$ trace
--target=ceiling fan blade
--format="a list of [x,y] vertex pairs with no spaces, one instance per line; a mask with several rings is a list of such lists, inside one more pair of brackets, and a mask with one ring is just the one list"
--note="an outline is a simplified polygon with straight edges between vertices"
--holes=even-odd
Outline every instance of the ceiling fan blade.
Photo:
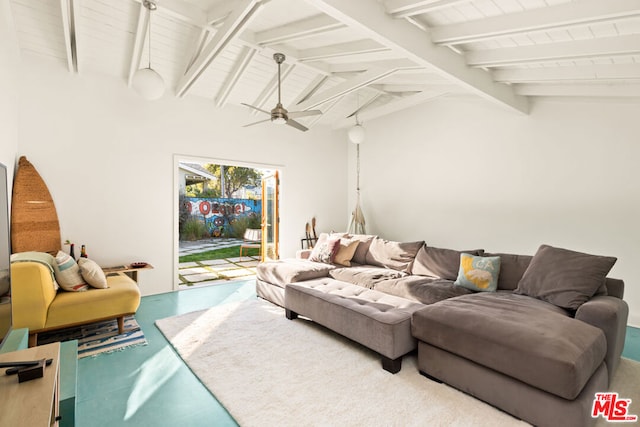
[[309,129],[298,122],[289,118],[286,123],[286,124],[295,128],[302,131],[306,131]]
[[245,125],[242,126],[244,127],[249,127],[254,125],[263,123],[271,121],[270,117],[269,119],[267,119],[255,122]]
[[306,111],[301,111],[289,112],[288,115],[289,118],[296,118],[310,116],[318,115],[322,114],[322,111],[318,110],[308,110]]
[[241,104],[250,108],[269,115],[272,113],[269,111],[264,110],[246,103],[241,103]]

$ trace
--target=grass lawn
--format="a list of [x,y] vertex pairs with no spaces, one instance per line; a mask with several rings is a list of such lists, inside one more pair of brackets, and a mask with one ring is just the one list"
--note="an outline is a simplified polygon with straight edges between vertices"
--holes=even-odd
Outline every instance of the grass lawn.
[[[187,255],[179,257],[179,263],[219,259],[240,257],[240,246],[235,246],[233,247],[223,248],[200,253]],[[259,256],[259,249],[255,248],[251,248],[243,250],[243,256]]]

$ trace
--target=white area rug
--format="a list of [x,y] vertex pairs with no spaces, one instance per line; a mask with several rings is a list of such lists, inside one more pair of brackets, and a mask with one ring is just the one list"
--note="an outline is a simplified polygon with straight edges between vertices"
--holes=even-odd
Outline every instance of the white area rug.
[[[405,356],[400,373],[393,375],[383,370],[378,355],[305,319],[287,320],[282,309],[262,300],[250,300],[159,320],[156,324],[196,375],[242,426],[288,425],[323,426],[524,426],[528,425],[476,399],[447,386],[429,380],[417,372],[415,355]],[[640,402],[640,392],[636,389],[640,379],[640,363],[623,359],[612,390],[619,392],[620,396]],[[640,413],[640,405],[631,404],[632,414]]]

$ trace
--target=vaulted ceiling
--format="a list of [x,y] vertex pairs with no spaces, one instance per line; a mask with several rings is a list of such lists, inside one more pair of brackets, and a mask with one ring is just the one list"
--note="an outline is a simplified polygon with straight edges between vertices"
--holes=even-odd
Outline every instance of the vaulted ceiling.
[[196,96],[206,98],[219,107],[248,103],[270,111],[277,101],[277,67],[272,56],[277,51],[287,55],[282,68],[282,103],[290,110],[321,109],[323,115],[299,118],[306,127],[322,125],[338,128],[353,125],[355,111],[364,122],[444,96],[480,96],[519,112],[528,113],[531,97],[621,97],[640,100],[640,0],[222,0],[156,0],[157,10],[151,13],[151,28],[148,32],[149,13],[139,0],[10,0],[21,53],[35,55],[69,69],[70,73],[109,74],[123,79],[123,85],[130,85],[136,69],[147,67],[150,34],[152,67],[162,75],[167,86],[166,96]]

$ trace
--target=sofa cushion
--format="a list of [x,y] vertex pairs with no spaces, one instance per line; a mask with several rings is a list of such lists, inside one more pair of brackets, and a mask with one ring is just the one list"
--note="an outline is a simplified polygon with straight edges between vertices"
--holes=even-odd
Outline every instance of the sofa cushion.
[[575,310],[582,304],[592,297],[605,282],[606,276],[616,262],[616,258],[612,257],[598,256],[545,245],[541,245],[519,283],[515,293],[535,297],[564,308]]
[[377,236],[375,235],[350,234],[346,237],[359,242],[351,261],[358,264],[363,265],[367,264],[366,257],[370,247],[371,243]]
[[371,265],[384,267],[408,273],[411,271],[411,265],[415,258],[418,251],[424,243],[423,241],[409,242],[401,242],[391,241],[377,238],[372,241],[366,256],[367,264]]
[[464,252],[473,255],[481,255],[484,250],[480,249],[467,251],[457,251],[457,250],[432,247],[425,244],[420,249],[417,254],[413,264],[411,274],[445,279],[454,281],[457,278],[460,265],[460,254]]
[[260,263],[256,269],[256,274],[257,278],[265,282],[284,288],[286,284],[302,281],[314,279],[327,276],[330,271],[336,267],[329,264],[319,263],[301,259],[285,259],[275,261]]
[[85,282],[82,276],[81,276],[79,267],[74,259],[69,255],[59,250],[55,258],[56,263],[54,266],[55,276],[58,283],[64,290],[73,292],[86,291],[89,287]]
[[588,380],[603,361],[606,351],[606,338],[600,329],[568,316],[565,310],[539,300],[522,295],[503,292],[493,293],[477,293],[454,298],[427,306],[413,315],[412,334],[420,340],[558,396],[572,400],[579,394]]
[[406,276],[406,273],[390,269],[373,266],[364,265],[362,266],[355,266],[347,268],[337,268],[330,271],[329,276],[337,280],[344,282],[361,286],[366,288],[373,289],[375,285],[381,281],[385,280],[398,278]]
[[498,256],[501,258],[500,274],[498,278],[498,284],[497,289],[504,290],[513,290],[517,288],[519,282],[530,263],[533,257],[529,255],[522,255],[502,253],[482,253],[483,256],[493,257]]
[[495,292],[497,288],[497,283],[500,271],[500,257],[484,257],[471,255],[463,252],[460,256],[460,267],[458,276],[455,282],[455,286],[461,286],[473,291],[488,292]]
[[424,304],[432,304],[450,298],[472,293],[472,291],[460,286],[455,286],[453,281],[444,279],[411,275],[395,279],[389,279],[380,281],[375,284],[373,289],[381,291],[388,294],[397,296]]
[[334,258],[333,263],[339,265],[347,267],[351,267],[351,261],[359,244],[358,240],[354,240],[342,238],[339,242],[339,247],[337,252]]

